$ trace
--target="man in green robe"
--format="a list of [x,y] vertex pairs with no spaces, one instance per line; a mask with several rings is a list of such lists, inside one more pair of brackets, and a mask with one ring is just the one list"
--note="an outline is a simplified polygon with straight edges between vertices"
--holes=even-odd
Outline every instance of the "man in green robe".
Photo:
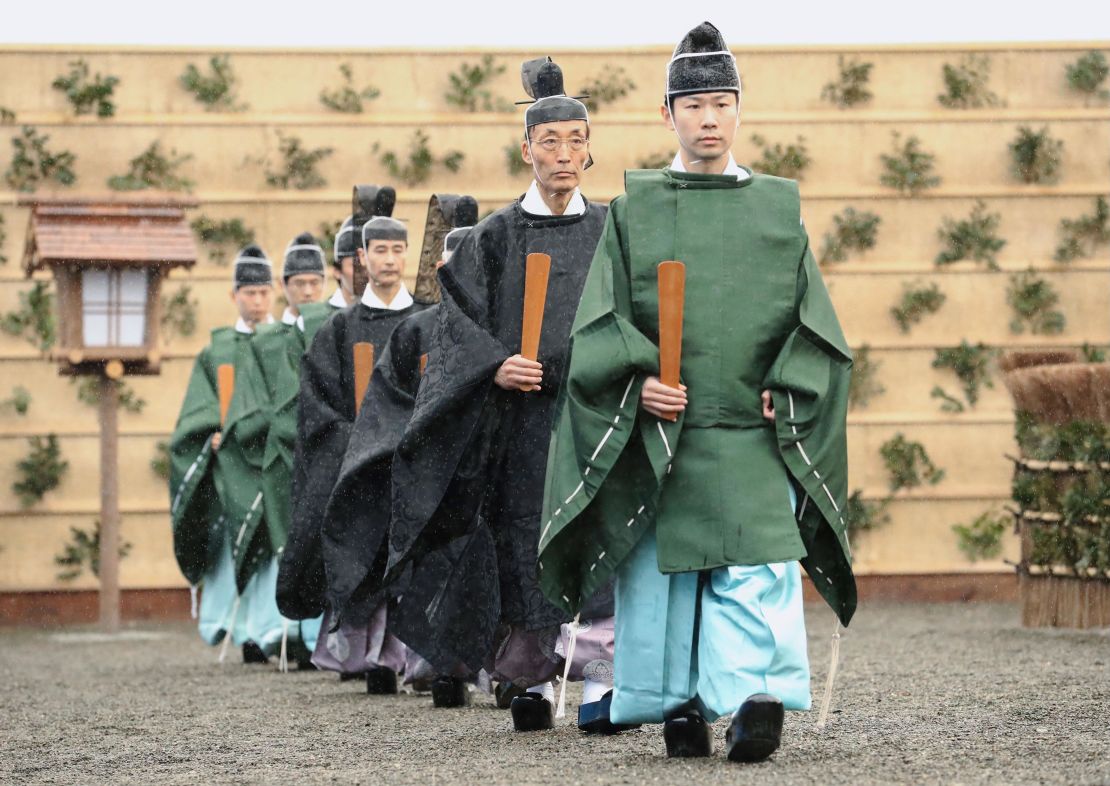
[[[284,547],[289,532],[291,499],[291,475],[296,434],[296,410],[299,391],[300,360],[311,337],[305,333],[308,323],[317,328],[323,320],[304,317],[310,306],[318,305],[323,292],[325,272],[324,252],[315,238],[305,231],[294,238],[285,250],[281,284],[288,304],[279,322],[259,327],[251,340],[252,360],[259,373],[252,376],[266,386],[258,395],[269,402],[269,420],[262,462],[263,507],[272,556],[262,575],[264,588],[271,598],[276,597],[277,559]],[[321,623],[321,617],[303,620],[282,620],[282,664],[292,655],[301,668],[312,668],[310,661]]]
[[[847,486],[846,415],[851,356],[809,247],[796,183],[738,167],[729,152],[739,121],[740,82],[734,59],[716,28],[704,22],[685,36],[670,61],[663,119],[678,136],[679,152],[669,169],[626,172],[626,193],[613,201],[573,327],[570,365],[550,446],[538,569],[541,586],[549,600],[572,614],[609,576],[617,576],[615,686],[610,715],[614,723],[664,722],[668,756],[710,755],[713,719],[731,713],[726,752],[733,761],[756,761],[770,756],[780,743],[784,709],[809,709],[810,697],[799,561],[844,625],[850,621],[857,600],[844,524]],[[680,387],[660,382],[658,264],[666,260],[682,261],[686,272]]]
[[[257,325],[272,321],[272,265],[258,246],[251,244],[241,250],[235,260],[231,298],[240,314],[235,326],[214,329],[210,345],[198,354],[170,445],[171,472],[169,489],[175,553],[180,568],[193,589],[202,586],[199,626],[202,637],[212,645],[231,634],[231,640],[242,646],[245,662],[264,662],[267,656],[252,639],[248,624],[252,605],[264,606],[266,601],[248,584],[266,557],[268,542],[256,536],[261,504],[259,465],[266,429],[265,399],[260,399],[251,361],[250,339]],[[221,420],[218,367],[227,363],[235,368],[235,391],[223,424]]]

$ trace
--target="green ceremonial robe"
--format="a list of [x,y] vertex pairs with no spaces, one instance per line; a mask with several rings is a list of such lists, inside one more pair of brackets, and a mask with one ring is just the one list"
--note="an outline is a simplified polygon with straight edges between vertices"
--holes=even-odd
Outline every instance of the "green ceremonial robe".
[[329,303],[313,303],[300,306],[302,326],[280,322],[259,327],[251,342],[252,360],[259,370],[269,404],[269,425],[262,461],[262,489],[267,529],[274,553],[280,553],[287,539],[291,522],[291,499],[293,459],[297,432],[297,402],[300,390],[300,365],[302,357],[316,331],[337,308]]
[[[594,257],[572,333],[571,358],[550,445],[539,556],[540,586],[551,601],[573,614],[612,574],[644,534],[655,526],[660,572],[671,573],[800,560],[819,591],[846,625],[855,611],[856,593],[844,523],[847,493],[846,411],[851,357],[801,224],[797,184],[761,174],[739,182],[733,177],[651,170],[626,172],[626,193],[611,204],[606,227]],[[639,408],[640,389],[646,376],[658,374],[657,263],[671,258],[687,264],[681,379],[688,388],[688,407],[676,423],[662,421]],[[774,425],[762,418],[760,393],[771,389],[777,416]],[[791,517],[787,483],[794,483],[801,504]]]
[[[240,591],[269,553],[268,538],[258,536],[257,525],[262,518],[259,475],[266,428],[266,401],[259,399],[250,346],[251,335],[226,327],[213,330],[210,344],[197,356],[179,417],[170,442],[171,471],[170,480],[171,511],[175,556],[185,577],[195,586],[216,559],[224,537],[229,537],[236,565],[237,583]],[[218,366],[229,362],[236,368],[235,392],[222,430],[219,419]],[[211,450],[212,435],[222,431],[220,451]]]

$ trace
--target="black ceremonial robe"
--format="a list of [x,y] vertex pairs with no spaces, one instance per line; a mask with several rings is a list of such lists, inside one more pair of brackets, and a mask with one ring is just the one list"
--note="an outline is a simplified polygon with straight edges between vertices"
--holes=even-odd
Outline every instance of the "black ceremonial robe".
[[420,302],[401,310],[373,309],[360,302],[336,312],[319,328],[301,362],[300,391],[297,408],[297,432],[292,483],[292,520],[289,536],[280,559],[277,592],[278,607],[283,615],[292,619],[309,619],[323,614],[325,579],[320,543],[320,531],[325,507],[341,465],[355,416],[353,344],[366,341],[374,345],[376,354],[382,351],[394,328],[405,318],[428,306]]
[[353,426],[340,472],[327,505],[322,527],[322,544],[326,573],[328,602],[345,624],[359,626],[367,624],[375,610],[386,597],[377,585],[385,567],[383,546],[388,537],[391,508],[391,473],[393,456],[412,412],[421,375],[421,358],[428,355],[438,311],[437,305],[407,317],[396,327],[375,366],[375,370],[358,416]]
[[[439,275],[442,292],[434,345],[410,421],[393,459],[393,506],[386,581],[405,579],[406,587],[389,625],[396,636],[440,670],[456,669],[460,662],[476,671],[492,653],[497,626],[505,623],[535,631],[570,619],[545,599],[537,584],[536,562],[547,450],[555,404],[566,366],[569,334],[592,256],[605,222],[606,207],[587,203],[584,214],[573,216],[537,216],[524,212],[519,201],[493,214],[470,231]],[[539,354],[545,372],[541,392],[504,391],[493,383],[501,363],[520,349],[526,255],[535,251],[550,254],[552,262]]]

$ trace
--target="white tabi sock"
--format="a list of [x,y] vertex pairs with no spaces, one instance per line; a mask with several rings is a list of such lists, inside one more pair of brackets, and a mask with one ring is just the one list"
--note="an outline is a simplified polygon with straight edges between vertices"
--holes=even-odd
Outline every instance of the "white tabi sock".
[[549,701],[554,703],[554,688],[552,683],[549,681],[528,688],[526,692],[541,695]]
[[600,701],[608,691],[612,690],[613,685],[587,678],[584,680],[582,704],[586,704]]

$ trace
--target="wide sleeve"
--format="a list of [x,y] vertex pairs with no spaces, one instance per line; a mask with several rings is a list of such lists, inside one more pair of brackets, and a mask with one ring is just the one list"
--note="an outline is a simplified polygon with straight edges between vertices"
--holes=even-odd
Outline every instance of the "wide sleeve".
[[856,607],[856,592],[845,522],[848,488],[846,422],[852,357],[827,290],[807,242],[799,267],[797,304],[798,324],[788,335],[763,383],[772,393],[776,415],[776,430],[780,453],[795,483],[800,486],[798,516],[800,532],[808,554],[802,561],[815,586],[846,626]]
[[[540,542],[539,573],[541,588],[552,603],[573,615],[601,587],[635,544],[650,518],[669,459],[658,444],[676,445],[682,422],[668,423],[638,415],[640,391],[646,376],[658,373],[658,347],[632,323],[631,291],[627,242],[623,235],[625,201],[620,197],[612,204],[591,266],[572,331],[568,375],[560,395],[549,450]],[[644,440],[638,431],[644,428],[663,430],[671,440]],[[619,520],[621,527],[607,526]]]
[[365,624],[381,601],[377,583],[384,568],[382,546],[388,536],[391,508],[391,472],[393,456],[413,409],[419,376],[423,314],[419,313],[398,324],[377,363],[351,434],[338,478],[328,501],[322,527],[322,545],[329,602],[346,624]]
[[175,557],[184,576],[192,585],[199,583],[206,569],[210,526],[219,516],[220,504],[213,481],[211,440],[213,434],[220,430],[218,393],[208,360],[209,351],[206,347],[198,356],[194,364],[180,413],[169,445],[170,461],[169,493]]
[[491,314],[496,294],[491,273],[503,263],[508,243],[503,222],[489,220],[491,225],[472,230],[439,273],[442,294],[427,365],[411,416],[394,456],[392,482],[392,520],[389,545],[389,571],[395,575],[404,563],[470,531],[485,493],[487,465],[497,421],[499,396],[492,380],[503,362],[513,354],[492,332]]
[[337,312],[317,332],[302,360],[297,415],[297,438],[294,455],[292,490],[292,516],[289,536],[281,555],[277,585],[278,608],[284,616],[294,619],[311,619],[323,613],[325,584],[320,535],[325,507],[341,465],[354,417],[354,403],[342,400],[341,355],[343,344],[340,328],[345,312]]

